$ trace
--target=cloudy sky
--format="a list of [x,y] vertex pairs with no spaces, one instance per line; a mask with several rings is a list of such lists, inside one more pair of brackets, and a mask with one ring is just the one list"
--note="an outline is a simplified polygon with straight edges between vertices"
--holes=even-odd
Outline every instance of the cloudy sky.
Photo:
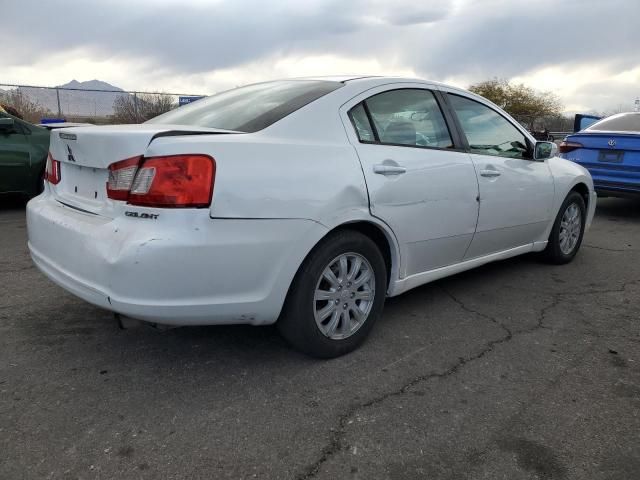
[[281,77],[338,74],[385,74],[426,78],[468,87],[471,83],[495,77],[508,78],[560,96],[567,111],[631,109],[635,98],[640,96],[640,0],[329,0],[202,0],[52,1],[23,0],[4,3],[0,8],[4,45],[0,52],[0,82],[58,86],[73,79],[81,81],[98,78],[125,89],[206,94],[247,83]]

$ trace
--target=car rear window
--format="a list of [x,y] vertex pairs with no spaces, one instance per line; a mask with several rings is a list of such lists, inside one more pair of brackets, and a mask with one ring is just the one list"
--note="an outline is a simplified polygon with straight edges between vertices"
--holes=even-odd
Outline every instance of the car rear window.
[[640,132],[640,113],[625,113],[612,116],[599,121],[593,124],[585,130],[589,131],[627,132]]
[[264,129],[302,107],[343,86],[342,82],[315,80],[290,80],[268,82],[245,86],[219,93],[178,108],[147,121],[146,123],[183,125],[225,129],[251,133]]

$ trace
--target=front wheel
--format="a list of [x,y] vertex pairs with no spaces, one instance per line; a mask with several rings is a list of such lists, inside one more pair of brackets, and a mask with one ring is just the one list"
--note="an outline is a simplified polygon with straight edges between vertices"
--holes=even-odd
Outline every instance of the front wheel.
[[381,313],[386,293],[386,268],[383,256],[374,242],[360,232],[345,230],[330,235],[314,248],[299,269],[286,300],[282,314],[277,324],[279,331],[295,348],[311,356],[322,358],[333,358],[347,353],[355,349],[363,342]]
[[549,237],[547,246],[544,252],[547,259],[551,262],[557,264],[564,264],[570,262],[575,256],[581,245],[584,232],[586,216],[586,209],[583,197],[578,193],[574,191],[567,196],[560,209]]

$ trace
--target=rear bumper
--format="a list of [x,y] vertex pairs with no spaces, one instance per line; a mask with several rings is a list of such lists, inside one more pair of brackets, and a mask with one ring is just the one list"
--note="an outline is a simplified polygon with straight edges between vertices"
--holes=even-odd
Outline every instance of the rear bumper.
[[608,164],[588,162],[577,162],[589,170],[593,180],[596,191],[604,193],[614,194],[617,192],[621,194],[640,194],[640,166],[632,165],[626,165]]
[[63,205],[44,194],[30,201],[27,208],[27,223],[31,256],[38,268],[54,282],[79,297],[97,306],[134,318],[169,325],[192,325],[246,323],[258,325],[272,323],[277,319],[291,281],[304,257],[327,230],[316,222],[301,219],[281,220],[210,219],[207,209],[175,211],[135,208],[141,212],[160,213],[156,220],[122,216],[114,219],[84,213]]
[[626,182],[618,182],[606,181],[594,179],[594,187],[599,194],[613,196],[640,196],[640,181],[634,183]]

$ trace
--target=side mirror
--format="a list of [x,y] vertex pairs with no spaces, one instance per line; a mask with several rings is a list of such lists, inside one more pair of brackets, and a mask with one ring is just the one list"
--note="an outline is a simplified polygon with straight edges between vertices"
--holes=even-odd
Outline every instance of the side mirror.
[[9,117],[0,117],[0,131],[6,132],[10,131],[9,132],[14,130],[14,119]]
[[553,142],[539,141],[535,143],[534,160],[542,160],[550,158],[555,156],[558,152],[558,146]]

